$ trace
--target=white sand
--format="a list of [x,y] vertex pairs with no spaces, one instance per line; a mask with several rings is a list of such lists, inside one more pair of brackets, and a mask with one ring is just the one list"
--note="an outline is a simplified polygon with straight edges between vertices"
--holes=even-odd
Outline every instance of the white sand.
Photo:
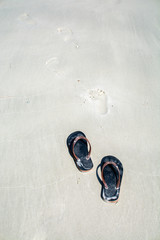
[[[160,152],[159,147],[160,135],[160,2],[156,0],[105,0],[88,0],[74,1],[56,0],[52,1],[32,0],[0,0],[0,7],[0,101],[0,240],[116,240],[160,240],[160,234]],[[124,174],[119,203],[111,206],[100,199],[100,185],[96,177],[95,170],[102,157],[110,154],[114,155],[120,159],[124,166]],[[92,157],[94,164],[94,168],[92,172],[85,174],[78,172],[67,150],[66,143],[67,135],[76,130],[81,130],[86,134],[92,145]]]

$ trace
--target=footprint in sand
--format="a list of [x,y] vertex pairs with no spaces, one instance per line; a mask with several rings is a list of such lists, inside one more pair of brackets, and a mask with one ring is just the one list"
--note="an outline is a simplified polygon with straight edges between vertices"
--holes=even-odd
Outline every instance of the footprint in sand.
[[57,28],[57,32],[62,35],[63,39],[65,42],[70,40],[72,37],[73,33],[72,33],[71,29],[67,28],[59,27],[61,28]]
[[53,58],[49,58],[46,62],[47,63],[45,63],[47,68],[50,69],[52,69],[53,72],[57,72],[58,64],[59,66],[59,61],[57,57],[51,57]]
[[98,89],[92,89],[90,90],[89,91],[89,98],[91,99],[95,106],[96,111],[100,114],[106,114],[108,111],[108,103],[107,96],[104,90]]
[[64,72],[63,71],[60,67],[61,63],[60,65],[60,59],[56,57],[52,57],[48,59],[47,59],[45,63],[45,65],[47,72],[49,72],[55,75],[56,76],[60,77],[64,76]]
[[53,57],[51,58],[50,58],[46,61],[45,66],[46,64],[46,69],[51,72],[57,75],[61,74],[60,73],[59,69],[59,65],[60,63],[58,58],[57,57]]
[[75,48],[79,48],[79,44],[78,43],[74,37],[73,35],[73,31],[69,28],[59,27],[58,29],[57,27],[57,32],[61,35],[65,43],[66,42],[71,42],[72,44]]

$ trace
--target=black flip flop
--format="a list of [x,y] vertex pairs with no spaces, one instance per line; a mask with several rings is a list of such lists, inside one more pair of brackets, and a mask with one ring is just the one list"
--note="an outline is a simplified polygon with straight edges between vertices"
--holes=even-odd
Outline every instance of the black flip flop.
[[[105,156],[101,161],[101,162],[98,166],[96,172],[97,177],[99,181],[102,186],[101,192],[101,196],[104,201],[115,203],[118,202],[120,192],[120,188],[123,174],[123,166],[122,164],[116,157],[112,156]],[[101,167],[101,180],[98,174],[98,168]]]
[[[77,131],[69,135],[67,139],[67,144],[69,152],[72,157],[73,158],[78,169],[83,172],[86,172],[92,169],[93,167],[93,163],[90,157],[91,151],[91,145],[90,143],[83,132]],[[89,151],[88,148],[88,144],[89,146]]]

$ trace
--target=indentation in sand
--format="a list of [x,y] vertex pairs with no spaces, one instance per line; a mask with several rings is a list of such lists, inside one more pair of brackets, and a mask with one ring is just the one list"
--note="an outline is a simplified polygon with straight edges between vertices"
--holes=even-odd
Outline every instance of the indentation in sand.
[[58,72],[58,69],[59,61],[57,57],[51,57],[53,58],[49,58],[46,62],[45,65],[46,63],[46,67],[54,72]]
[[72,38],[72,34],[73,34],[71,29],[67,28],[59,27],[61,28],[57,28],[58,33],[61,34],[62,38],[63,36],[63,39],[65,42],[71,39]]
[[108,105],[107,96],[104,90],[100,89],[92,89],[90,90],[89,91],[89,97],[92,102],[95,106],[96,113],[97,112],[101,114],[106,114],[108,111]]
[[58,27],[60,28],[57,28],[57,32],[61,35],[64,42],[70,42],[75,48],[79,48],[79,45],[77,41],[74,37],[73,31],[69,28],[62,27]]
[[59,64],[59,61],[57,57],[51,57],[53,58],[49,58],[46,62],[47,67],[48,66],[52,65],[56,65]]
[[48,58],[45,62],[45,64],[46,70],[52,74],[54,74],[54,76],[60,77],[64,76],[64,72],[62,70],[60,66],[60,59],[58,57],[54,56],[55,57]]

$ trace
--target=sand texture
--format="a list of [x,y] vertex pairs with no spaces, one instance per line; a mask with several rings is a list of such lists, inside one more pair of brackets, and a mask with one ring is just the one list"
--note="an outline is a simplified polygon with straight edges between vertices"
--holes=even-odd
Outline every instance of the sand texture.
[[[156,0],[49,0],[0,0],[0,7],[0,240],[160,240],[160,81],[160,1]],[[124,173],[119,202],[115,206],[101,201],[100,194],[101,187],[96,177],[96,168],[103,156],[113,155],[120,159],[124,167]],[[85,174],[78,171],[68,152],[66,141],[68,135],[75,130],[83,131],[91,143],[94,168],[91,172]]]

